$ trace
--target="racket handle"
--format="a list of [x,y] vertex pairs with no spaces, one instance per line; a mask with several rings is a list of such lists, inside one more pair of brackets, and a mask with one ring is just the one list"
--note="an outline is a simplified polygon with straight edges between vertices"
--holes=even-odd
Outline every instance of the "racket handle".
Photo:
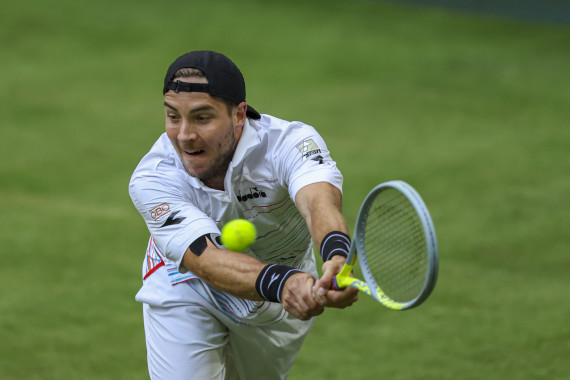
[[339,288],[336,276],[334,277],[333,278],[332,284],[331,286],[331,290],[335,290],[336,291],[341,290],[341,288]]
[[345,264],[337,275],[333,277],[333,280],[331,286],[331,290],[341,290],[345,288],[351,284],[351,282],[349,278],[351,275],[355,260],[356,254],[352,259],[350,264]]

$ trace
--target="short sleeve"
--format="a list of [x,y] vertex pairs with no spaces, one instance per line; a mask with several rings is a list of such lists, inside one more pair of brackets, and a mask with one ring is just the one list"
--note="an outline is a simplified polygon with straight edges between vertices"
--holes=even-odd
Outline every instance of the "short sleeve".
[[285,184],[292,199],[294,200],[297,193],[302,187],[319,182],[326,182],[330,183],[342,191],[343,177],[335,162],[332,158],[327,146],[323,139],[313,127],[299,122],[291,123],[291,124],[283,134],[280,140],[276,146],[278,147],[274,154],[274,158],[280,175],[284,180]]
[[174,170],[169,171],[147,170],[140,172],[135,171],[129,183],[129,193],[136,208],[144,219],[149,231],[157,244],[167,258],[175,263],[182,273],[187,271],[180,266],[183,256],[190,244],[199,237],[205,234],[220,234],[219,230],[214,221],[196,206],[197,199],[193,199],[191,187],[182,175]]

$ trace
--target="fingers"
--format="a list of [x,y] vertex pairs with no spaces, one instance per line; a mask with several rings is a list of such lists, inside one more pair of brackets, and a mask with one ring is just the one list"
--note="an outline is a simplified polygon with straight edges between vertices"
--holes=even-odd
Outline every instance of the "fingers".
[[346,260],[343,256],[333,256],[330,260],[324,263],[322,268],[323,274],[321,278],[316,282],[314,288],[315,298],[319,305],[326,307],[344,308],[350,306],[358,300],[358,290],[354,288],[350,287],[342,289],[336,289],[332,288],[333,279],[341,270]]
[[332,276],[326,276],[328,277],[323,276],[318,280],[315,283],[312,290],[316,302],[324,307],[327,303],[326,298],[326,294],[330,288],[332,281]]
[[348,287],[340,290],[329,290],[324,297],[328,300],[325,306],[330,307],[341,308],[345,308],[350,306],[358,300],[358,289],[352,287]]
[[318,280],[308,273],[297,273],[293,275],[285,282],[282,294],[282,303],[285,310],[300,320],[307,320],[324,312],[325,307],[344,308],[348,307],[358,300],[358,290],[354,288],[350,287],[338,290],[331,290],[332,278],[338,273],[344,264],[344,258],[339,256],[339,259],[327,261],[323,266],[323,276]]
[[285,283],[282,295],[282,303],[285,310],[297,318],[303,320],[307,320],[315,316],[322,314],[324,310],[324,306],[322,306],[314,299],[313,286],[315,282],[314,277],[307,273],[297,273],[289,278]]
[[352,287],[348,287],[343,289],[337,290],[330,289],[325,292],[321,287],[315,295],[315,299],[319,305],[325,307],[344,308],[350,306],[358,300],[358,289]]
[[341,256],[333,256],[331,259],[323,264],[322,271],[323,273],[320,279],[316,281],[314,288],[315,293],[320,299],[331,288],[334,276],[338,274],[342,268],[345,262],[345,258]]

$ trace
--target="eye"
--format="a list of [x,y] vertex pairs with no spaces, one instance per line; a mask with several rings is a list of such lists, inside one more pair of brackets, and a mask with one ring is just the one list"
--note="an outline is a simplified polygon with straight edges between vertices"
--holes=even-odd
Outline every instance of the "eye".
[[208,123],[211,119],[212,118],[208,115],[198,115],[196,119],[197,119],[198,122],[203,123]]
[[168,113],[167,114],[167,118],[172,121],[178,121],[179,119],[179,118],[176,114]]

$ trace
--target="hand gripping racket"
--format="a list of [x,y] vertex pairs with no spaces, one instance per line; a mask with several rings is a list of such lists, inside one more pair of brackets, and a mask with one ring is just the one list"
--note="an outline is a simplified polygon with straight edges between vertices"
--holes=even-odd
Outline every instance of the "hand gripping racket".
[[[438,247],[434,227],[427,208],[418,193],[409,185],[402,181],[390,181],[377,186],[367,195],[360,208],[353,238],[346,263],[339,274],[334,279],[332,287],[338,289],[352,286],[373,297],[384,306],[393,310],[406,310],[417,306],[427,299],[435,286],[438,270]],[[350,276],[356,261],[357,255],[365,281],[360,280]]]

